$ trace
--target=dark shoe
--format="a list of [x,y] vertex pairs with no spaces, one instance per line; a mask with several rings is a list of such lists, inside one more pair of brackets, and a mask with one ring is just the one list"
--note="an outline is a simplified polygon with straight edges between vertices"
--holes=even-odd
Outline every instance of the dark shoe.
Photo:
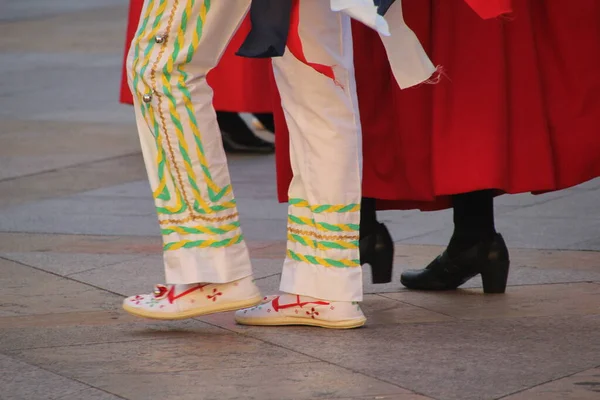
[[275,132],[274,118],[272,113],[255,113],[253,115],[260,124],[264,130],[266,130],[272,133],[276,133]]
[[217,121],[222,134],[223,145],[226,152],[233,153],[258,153],[265,154],[272,153],[276,150],[274,144],[264,140],[255,135],[238,113],[230,112],[216,111]]
[[392,275],[394,252],[394,243],[388,230],[384,224],[378,223],[377,228],[370,234],[360,239],[360,258],[361,264],[370,264],[372,273],[372,282],[376,284],[392,282]]
[[510,261],[507,247],[501,235],[497,233],[493,239],[481,242],[451,259],[446,250],[424,269],[418,270],[407,270],[401,274],[401,283],[408,288],[420,290],[452,290],[457,288],[480,273],[482,278],[484,293],[505,293]]
[[223,144],[225,151],[229,153],[254,153],[269,154],[274,152],[275,148],[274,144],[266,141],[256,136],[239,138],[225,131],[221,131]]

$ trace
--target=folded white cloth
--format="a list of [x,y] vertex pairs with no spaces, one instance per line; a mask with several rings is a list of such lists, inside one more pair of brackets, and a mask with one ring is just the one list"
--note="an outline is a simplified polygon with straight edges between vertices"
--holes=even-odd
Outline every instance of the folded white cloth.
[[359,21],[373,29],[383,36],[390,36],[390,32],[388,24],[383,16],[379,15],[377,11],[377,7],[372,0],[330,0],[331,10],[337,12],[342,12],[354,19]]

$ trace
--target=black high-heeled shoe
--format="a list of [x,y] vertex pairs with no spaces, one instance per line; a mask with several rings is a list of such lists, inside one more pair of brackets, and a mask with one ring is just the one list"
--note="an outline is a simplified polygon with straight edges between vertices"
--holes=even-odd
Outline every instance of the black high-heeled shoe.
[[372,283],[377,284],[391,282],[392,276],[394,253],[394,243],[390,234],[386,226],[382,223],[378,223],[376,229],[368,235],[361,238],[359,243],[360,253],[360,260],[362,265],[367,264],[371,265],[372,277]]
[[477,275],[481,274],[484,293],[505,293],[510,263],[508,250],[501,234],[496,234],[491,240],[483,241],[458,255],[451,258],[446,251],[439,256],[424,269],[404,271],[401,276],[401,283],[409,289],[426,290],[451,290],[456,289]]

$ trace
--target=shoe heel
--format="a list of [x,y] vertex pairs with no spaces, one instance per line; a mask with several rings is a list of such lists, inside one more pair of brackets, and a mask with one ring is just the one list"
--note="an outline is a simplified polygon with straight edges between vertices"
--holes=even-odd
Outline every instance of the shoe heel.
[[486,264],[483,268],[481,272],[484,293],[489,294],[500,294],[505,293],[506,289],[510,262],[508,261],[493,261]]
[[360,254],[361,264],[370,264],[372,273],[372,283],[376,284],[389,283],[392,279],[392,275],[394,255],[394,243],[388,230],[384,224],[379,224],[376,231],[367,236],[360,239]]
[[371,267],[372,277],[372,284],[379,284],[388,283],[392,281],[393,262],[393,252],[387,251],[381,251],[376,253],[370,263]]

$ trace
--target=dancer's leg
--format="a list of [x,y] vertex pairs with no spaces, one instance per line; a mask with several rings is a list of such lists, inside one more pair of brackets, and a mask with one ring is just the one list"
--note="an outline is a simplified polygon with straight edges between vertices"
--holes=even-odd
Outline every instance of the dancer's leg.
[[174,0],[160,1],[148,0],[145,4],[137,34],[132,44],[128,62],[129,83],[133,93],[141,145],[163,236],[166,282],[172,286],[157,286],[154,295],[136,296],[125,301],[126,310],[140,315],[157,318],[180,318],[244,306],[257,301],[258,291],[252,282],[250,259],[240,228],[225,155],[212,103],[212,91],[206,82],[206,75],[216,64],[249,7],[250,0],[216,0],[208,1]]

